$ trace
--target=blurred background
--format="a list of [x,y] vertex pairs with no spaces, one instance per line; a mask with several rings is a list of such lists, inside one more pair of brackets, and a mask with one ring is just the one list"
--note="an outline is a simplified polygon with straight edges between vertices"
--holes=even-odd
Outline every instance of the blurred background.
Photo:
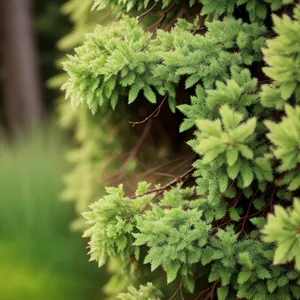
[[64,156],[72,142],[72,134],[63,132],[57,128],[57,106],[62,100],[60,87],[65,75],[61,75],[61,62],[65,53],[81,42],[86,28],[92,27],[101,16],[90,12],[91,0],[78,1],[50,0],[9,0],[0,2],[0,186],[0,299],[6,300],[33,299],[103,299],[102,287],[108,279],[104,271],[98,269],[96,264],[88,262],[86,243],[81,237],[82,233],[70,231],[70,224],[76,214],[72,203],[63,202],[60,198],[63,186],[62,177],[69,168]]

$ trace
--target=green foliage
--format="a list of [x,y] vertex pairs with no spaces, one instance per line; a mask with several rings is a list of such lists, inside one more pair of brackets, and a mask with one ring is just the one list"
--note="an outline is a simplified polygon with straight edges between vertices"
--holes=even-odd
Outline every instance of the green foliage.
[[[151,39],[150,33],[145,33],[139,25],[136,19],[126,17],[109,27],[98,26],[94,32],[88,36],[84,45],[76,49],[76,55],[72,56],[63,64],[70,77],[63,87],[66,91],[66,98],[70,98],[75,107],[82,102],[86,103],[94,114],[98,108],[109,103],[114,109],[122,96],[128,98],[128,103],[135,101],[141,91],[149,102],[155,103],[157,94],[161,95],[168,94],[170,107],[174,110],[175,100],[175,88],[183,76],[187,78],[185,82],[186,88],[190,88],[200,81],[207,88],[212,87],[215,80],[226,78],[230,67],[244,63],[250,64],[261,58],[260,49],[262,45],[265,28],[256,24],[246,24],[239,20],[228,19],[224,22],[217,21],[207,24],[208,30],[205,36],[194,35],[190,32],[177,27],[169,33],[159,30],[156,39]],[[231,54],[231,49],[236,47],[240,50]]]
[[[129,93],[129,103],[133,102],[136,98],[140,90],[144,89],[144,93],[149,101],[155,102],[155,96],[149,84],[144,84],[143,77],[149,77],[149,64],[154,63],[155,56],[151,55],[143,55],[143,50],[149,42],[150,34],[145,34],[143,30],[137,26],[137,20],[127,18],[119,22],[116,22],[114,26],[105,31],[102,26],[98,26],[94,32],[89,36],[87,41],[84,46],[77,48],[76,52],[77,56],[71,57],[64,65],[71,78],[64,88],[68,90],[70,94],[65,95],[67,98],[71,96],[71,100],[74,106],[77,106],[81,101],[85,101],[94,114],[98,107],[109,102],[114,109],[120,97],[123,93],[122,89],[130,87],[127,93]],[[120,91],[118,94],[117,83],[120,87]]]
[[[112,7],[116,6],[127,12],[128,12],[132,10],[143,11],[150,8],[152,6],[157,3],[160,9],[164,9],[171,5],[175,1],[171,0],[161,0],[163,1],[155,0],[103,0],[93,0],[94,2],[93,9],[100,10],[110,7]],[[196,1],[194,0],[190,0],[186,1],[178,1],[179,4],[186,4],[190,7],[194,5]]]
[[[212,163],[215,159],[219,159],[219,168],[224,162],[227,166],[227,174],[230,179],[234,179],[238,178],[238,186],[242,188],[248,187],[252,182],[254,178],[254,174],[260,180],[272,180],[271,166],[266,170],[260,168],[262,159],[257,157],[254,152],[255,140],[256,136],[254,133],[256,126],[256,119],[252,118],[242,123],[243,119],[243,115],[232,110],[226,105],[225,105],[220,108],[220,113],[222,120],[222,122],[218,119],[214,121],[206,120],[200,120],[196,121],[197,125],[201,132],[196,136],[199,143],[195,149],[199,154],[203,155],[202,162],[204,165]],[[225,184],[221,191],[224,192],[227,187]],[[260,148],[258,152],[262,152]],[[255,173],[257,170],[258,174]]]
[[[150,190],[150,183],[141,181],[134,196],[128,197],[125,186],[107,189],[107,194],[90,206],[90,211],[83,214],[89,221],[85,236],[89,238],[91,260],[96,260],[101,267],[109,258],[120,259],[122,270],[130,271],[130,281],[136,285],[150,281],[167,295],[168,287],[161,285],[164,279],[179,293],[192,293],[207,281],[213,285],[201,295],[221,299],[300,299],[300,272],[289,264],[279,265],[295,259],[298,267],[298,203],[292,211],[291,203],[299,188],[300,126],[299,99],[299,45],[298,41],[299,7],[294,7],[294,19],[289,18],[293,5],[287,6],[278,13],[288,12],[286,16],[274,17],[274,28],[269,14],[270,10],[277,10],[293,1],[252,0],[248,1],[157,1],[138,1],[95,1],[94,8],[101,10],[113,5],[122,11],[145,12],[140,19],[125,16],[107,26],[98,26],[63,64],[70,77],[65,84],[66,96],[79,111],[96,113],[90,131],[86,130],[81,147],[99,134],[93,155],[101,154],[94,162],[88,153],[90,174],[96,174],[98,164],[112,148],[112,142],[103,150],[96,147],[104,142],[97,123],[101,121],[101,129],[106,133],[117,117],[122,126],[129,118],[160,99],[164,99],[144,122],[151,128],[157,146],[162,144],[176,152],[180,147],[180,141],[170,133],[166,139],[155,138],[163,127],[157,120],[162,118],[167,124],[170,117],[162,106],[168,97],[170,111],[178,108],[183,114],[180,129],[184,141],[194,136],[188,143],[197,157],[187,172],[174,178],[168,183],[162,182]],[[119,299],[151,298],[160,299],[155,287],[142,285],[139,290],[130,287],[129,293],[120,293]],[[147,30],[143,31],[143,18],[151,14],[162,18]],[[159,156],[157,151],[148,156],[136,157],[142,167]],[[127,142],[120,133],[116,138],[120,148]],[[283,203],[285,208],[275,209],[275,216],[266,217],[273,212],[273,205]],[[262,69],[273,82],[265,85]],[[134,265],[140,270],[141,280],[132,269]],[[114,268],[115,282],[120,276],[120,272]],[[131,104],[129,113],[125,108],[126,103]],[[170,172],[161,174],[169,177],[174,175]],[[148,279],[146,270],[153,272]],[[278,243],[277,251],[271,243]],[[234,15],[241,15],[241,19],[235,19]],[[269,66],[262,68],[264,60]],[[265,236],[262,241],[260,229]],[[272,39],[274,32],[279,35]],[[75,179],[70,175],[70,183]],[[95,196],[97,191],[91,188]],[[190,12],[196,10],[195,16]]]
[[285,15],[281,18],[275,15],[273,16],[274,26],[274,31],[279,35],[274,39],[267,40],[267,48],[263,50],[266,58],[265,60],[268,65],[269,66],[264,68],[264,72],[272,79],[274,80],[274,83],[270,85],[264,85],[261,94],[262,100],[262,104],[267,107],[274,107],[277,109],[282,109],[287,100],[293,95],[295,99],[296,103],[300,103],[300,89],[299,85],[300,71],[300,62],[299,58],[300,46],[299,39],[300,41],[300,7],[298,6],[294,11],[294,20],[289,17],[290,16]]
[[241,240],[238,239],[238,235],[234,233],[233,228],[230,227],[226,230],[219,230],[216,236],[211,239],[210,245],[205,248],[203,252],[202,261],[204,265],[212,263],[211,271],[209,277],[210,282],[220,281],[222,286],[218,294],[222,294],[221,299],[233,299],[237,298],[254,299],[277,299],[283,297],[287,299],[299,299],[300,295],[297,293],[300,276],[299,272],[288,271],[284,268],[270,265],[274,250],[261,242],[253,240],[251,237]]
[[89,244],[90,250],[91,260],[96,260],[99,266],[104,265],[108,257],[119,257],[123,260],[135,252],[137,259],[138,257],[138,249],[132,246],[132,233],[134,232],[137,214],[142,207],[143,203],[151,200],[151,196],[147,195],[143,197],[139,197],[134,200],[124,197],[123,186],[121,185],[117,188],[107,188],[107,195],[102,199],[97,202],[93,203],[90,207],[92,211],[83,214],[90,226],[90,228],[84,232],[84,237],[91,237]]
[[272,10],[276,10],[280,9],[283,5],[292,3],[292,0],[274,0],[276,1],[268,0],[249,0],[251,1],[243,0],[226,0],[224,1],[220,0],[216,1],[202,0],[198,1],[203,4],[202,15],[214,15],[215,17],[220,16],[225,14],[232,15],[234,11],[244,5],[249,14],[249,17],[252,22],[258,19],[265,19],[267,16],[268,6],[267,4],[268,2]]
[[[80,106],[80,109],[73,111],[69,109],[67,102],[60,106],[60,123],[63,128],[75,128],[74,138],[76,139],[77,145],[67,153],[66,157],[68,161],[74,167],[64,176],[65,188],[61,196],[64,201],[75,201],[75,208],[77,213],[80,214],[86,210],[91,202],[95,201],[101,193],[105,193],[105,186],[108,181],[104,179],[108,168],[112,171],[117,170],[119,163],[118,157],[122,151],[122,147],[118,145],[119,138],[122,134],[130,140],[126,133],[117,131],[116,129],[109,126],[107,122],[111,116],[110,112],[102,113],[98,112],[93,118],[90,118],[90,112],[87,107]],[[82,228],[82,222],[74,222],[73,226],[76,228]],[[115,126],[120,125],[120,120],[115,122]],[[109,156],[116,157],[116,160],[111,160]],[[97,126],[101,126],[104,130],[99,130]],[[83,178],[82,174],[86,174]]]
[[266,155],[267,149],[264,140],[257,139],[265,130],[263,124],[257,122],[256,118],[249,118],[250,114],[264,113],[268,116],[268,112],[259,105],[259,99],[257,93],[257,81],[251,78],[249,70],[234,66],[231,70],[231,78],[223,82],[217,81],[214,89],[205,90],[198,85],[196,89],[196,96],[191,96],[191,105],[180,105],[179,108],[187,117],[181,125],[181,132],[196,125],[201,131],[196,133],[196,139],[189,142],[195,152],[204,155],[202,159],[195,162],[194,166],[196,170],[195,174],[198,178],[196,188],[199,194],[207,195],[208,199],[220,205],[220,194],[224,192],[228,198],[236,196],[235,187],[227,194],[227,188],[233,181],[237,179],[237,186],[245,192],[245,197],[248,192],[247,188],[252,184],[254,179],[258,180],[261,191],[265,189],[265,182],[272,181],[273,177],[273,169],[270,160]]
[[293,209],[287,210],[280,206],[275,206],[275,215],[270,214],[266,225],[261,232],[264,234],[263,240],[270,243],[277,242],[277,247],[275,253],[274,260],[274,264],[280,264],[288,262],[294,259],[296,263],[295,265],[296,269],[300,270],[300,256],[299,252],[300,242],[300,200],[295,198]]
[[186,117],[182,123],[180,129],[181,132],[189,129],[196,125],[196,120],[209,117],[214,119],[217,115],[217,108],[223,104],[227,104],[236,111],[241,113],[246,116],[249,114],[248,110],[253,109],[259,111],[258,103],[259,103],[258,95],[256,94],[257,90],[257,83],[256,79],[251,78],[251,75],[248,69],[242,69],[239,67],[235,66],[231,68],[231,78],[226,79],[225,82],[221,81],[216,81],[214,89],[208,89],[204,90],[200,85],[196,85],[196,95],[191,97],[191,105],[184,104],[177,107]]
[[134,300],[138,299],[143,300],[158,300],[162,299],[162,293],[153,286],[152,283],[147,283],[147,285],[140,285],[138,290],[131,286],[128,287],[128,293],[120,293],[117,298],[123,300]]
[[[232,15],[235,10],[242,7],[244,4],[249,16],[250,20],[254,21],[257,19],[265,19],[267,16],[268,4],[272,10],[276,10],[280,9],[284,5],[293,3],[293,0],[249,0],[251,1],[243,0],[219,0],[215,1],[203,0],[190,0],[188,1],[178,1],[177,5],[186,5],[192,8],[197,2],[203,5],[201,13],[203,15],[212,15],[216,17],[224,15]],[[111,6],[116,6],[120,7],[127,12],[133,10],[142,11],[148,9],[157,2],[160,9],[164,9],[173,4],[174,0],[165,0],[161,1],[157,0],[144,0],[140,1],[136,0],[104,0],[106,1],[98,0],[94,0],[94,4],[93,8],[99,10],[107,8]]]
[[287,116],[283,118],[280,123],[276,123],[269,121],[265,123],[270,131],[270,132],[267,136],[275,146],[272,152],[276,158],[280,160],[281,164],[278,168],[279,172],[286,172],[283,178],[277,181],[279,185],[288,185],[288,189],[292,191],[296,191],[300,186],[300,171],[299,167],[300,159],[300,106],[293,107],[286,105],[285,109]]
[[154,208],[138,219],[137,227],[140,232],[134,235],[136,239],[133,245],[147,245],[149,249],[148,253],[143,263],[150,263],[152,271],[161,265],[167,275],[167,283],[172,282],[178,275],[187,276],[188,272],[188,267],[192,264],[198,262],[201,256],[201,248],[207,244],[210,230],[210,225],[208,225],[201,219],[202,213],[195,209],[186,211],[179,208],[173,208],[169,210],[163,210],[158,208]]
[[[69,108],[69,103],[63,101],[59,98],[59,105],[58,109],[60,118],[59,123],[62,128],[72,131],[75,142],[72,149],[67,154],[67,159],[70,165],[72,166],[64,177],[65,187],[61,197],[67,201],[73,201],[75,205],[76,213],[80,214],[87,209],[89,204],[97,199],[99,195],[103,194],[108,181],[103,179],[107,174],[106,169],[113,171],[119,165],[118,156],[122,151],[122,147],[116,145],[121,135],[130,140],[124,132],[119,133],[116,129],[120,123],[120,118],[116,117],[115,126],[112,128],[107,122],[113,115],[106,112],[96,114],[94,118],[90,118],[90,114],[89,109],[81,105],[79,110],[73,110]],[[73,30],[69,34],[64,36],[58,43],[58,48],[64,52],[68,52],[83,42],[86,32],[91,31],[100,20],[104,24],[115,17],[115,12],[103,19],[107,13],[106,9],[100,12],[91,11],[93,0],[82,1],[74,0],[69,0],[62,5],[61,9],[62,13],[68,16],[73,25]],[[49,80],[49,86],[56,89],[60,87],[66,81],[68,74],[62,73]],[[80,229],[84,227],[82,219],[77,219],[72,225],[73,228]],[[109,158],[109,154],[117,158],[113,161]],[[59,60],[58,64],[61,69],[61,60]],[[100,125],[104,130],[98,130]]]
[[94,29],[95,25],[99,23],[100,19],[102,24],[108,23],[110,21],[116,16],[117,12],[116,7],[110,16],[106,16],[109,10],[105,9],[100,12],[98,11],[91,11],[94,0],[88,0],[84,1],[78,0],[69,0],[64,3],[61,8],[62,13],[68,16],[73,25],[73,28],[71,32],[63,37],[58,43],[58,49],[65,51],[69,51],[83,42],[85,34],[90,31]]

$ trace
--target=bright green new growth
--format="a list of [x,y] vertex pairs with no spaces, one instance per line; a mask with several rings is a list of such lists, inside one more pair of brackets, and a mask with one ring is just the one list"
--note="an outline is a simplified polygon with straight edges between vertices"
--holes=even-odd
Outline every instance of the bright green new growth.
[[220,279],[222,287],[218,289],[218,299],[235,299],[236,297],[250,299],[265,299],[269,300],[286,298],[287,299],[299,299],[300,295],[299,283],[300,281],[300,273],[293,271],[289,271],[286,275],[283,268],[271,265],[271,260],[273,256],[273,250],[267,245],[254,239],[259,233],[253,232],[249,238],[239,240],[232,227],[230,227],[226,230],[220,230],[217,235],[211,239],[210,245],[205,248],[203,252],[202,261],[203,265],[210,263],[212,264],[209,281],[214,282]]
[[262,104],[267,107],[274,107],[277,109],[282,109],[288,99],[294,94],[296,103],[300,103],[300,86],[299,88],[300,77],[300,7],[297,7],[294,11],[294,20],[286,15],[282,18],[280,18],[275,15],[273,16],[274,24],[274,31],[279,35],[274,39],[267,40],[267,48],[263,50],[266,58],[266,62],[269,66],[264,68],[264,72],[272,79],[274,80],[274,84],[263,86],[263,89],[261,93],[262,100]]
[[300,161],[300,106],[293,107],[286,105],[285,109],[287,116],[283,118],[280,123],[276,123],[269,121],[265,123],[270,131],[270,132],[267,136],[275,146],[272,150],[275,157],[280,160],[281,164],[278,168],[278,172],[286,172],[282,178],[277,180],[279,185],[288,185],[288,189],[292,191],[296,191],[300,186],[300,171],[299,167]]
[[[262,151],[255,143],[256,137],[255,131],[256,127],[256,119],[252,118],[245,122],[242,122],[244,118],[242,114],[234,112],[226,104],[220,108],[220,114],[222,122],[218,119],[214,121],[206,120],[198,120],[196,123],[201,132],[197,134],[198,145],[195,148],[196,152],[203,156],[202,160],[202,164],[207,165],[218,159],[219,169],[224,163],[227,167],[227,174],[230,179],[237,179],[239,188],[246,188],[252,183],[254,176],[260,181],[272,181],[272,175],[271,168],[263,157],[259,157]],[[224,187],[220,187],[220,192],[225,192],[228,185],[224,184]]]
[[188,276],[188,267],[200,260],[202,247],[207,244],[211,226],[201,220],[202,212],[195,209],[186,211],[181,208],[174,208],[167,210],[153,207],[152,211],[148,212],[143,216],[138,218],[138,225],[139,233],[134,235],[136,239],[133,245],[147,245],[149,249],[148,253],[143,263],[150,263],[152,271],[161,265],[167,275],[167,283],[171,282],[176,279],[179,275],[184,276]]
[[[124,197],[123,186],[121,185],[117,188],[107,188],[107,195],[102,199],[97,202],[93,203],[90,207],[93,211],[84,213],[83,215],[88,221],[90,228],[84,232],[84,237],[91,237],[89,244],[90,249],[91,260],[96,260],[99,266],[104,265],[108,257],[120,257],[124,260],[129,255],[134,253],[138,259],[138,248],[134,247],[133,242],[132,234],[135,230],[136,222],[136,217],[143,204],[151,200],[151,195],[145,195],[134,200]],[[139,194],[139,188],[136,193]]]
[[300,246],[300,199],[294,199],[294,204],[293,208],[286,211],[283,207],[279,206],[275,206],[275,215],[270,214],[268,217],[268,221],[262,232],[264,234],[263,241],[271,243],[276,242],[277,246],[274,257],[274,264],[279,264],[286,263],[290,261],[295,259],[296,264],[295,265],[296,269],[300,270],[300,254],[299,250]]
[[[162,96],[168,93],[170,106],[173,111],[175,106],[176,87],[182,77],[186,77],[185,86],[189,88],[200,82],[207,88],[211,87],[216,80],[225,79],[230,67],[243,64],[250,64],[261,59],[260,49],[262,45],[265,28],[256,24],[245,24],[239,20],[229,19],[224,22],[215,21],[207,24],[208,30],[205,36],[194,35],[190,32],[177,27],[170,32],[158,31],[156,39],[151,39],[151,34],[143,31],[136,19],[124,17],[121,21],[116,22],[108,28],[99,25],[92,34],[87,35],[87,39],[83,46],[76,48],[76,55],[72,56],[63,64],[70,77],[63,87],[66,92],[66,98],[70,98],[74,107],[78,106],[82,102],[86,103],[94,114],[101,105],[106,107],[110,103],[114,109],[121,98],[128,98],[129,104],[135,101],[141,91],[149,102],[155,103],[158,94]],[[238,48],[238,52],[231,53],[232,48]]]
[[120,293],[117,298],[119,299],[126,300],[137,300],[135,299],[144,300],[158,300],[162,299],[162,293],[153,286],[152,283],[147,283],[147,285],[140,285],[138,290],[136,289],[132,286],[128,287],[128,293]]
[[[130,287],[127,293],[120,293],[117,299],[163,299],[160,289],[166,298],[195,293],[190,298],[247,299],[300,299],[299,244],[299,201],[292,202],[300,187],[299,166],[300,162],[299,57],[300,7],[290,5],[291,1],[250,0],[232,1],[108,1],[95,1],[95,7],[100,10],[114,4],[117,9],[142,13],[149,9],[148,14],[138,19],[143,21],[152,15],[163,16],[163,24],[154,23],[153,30],[143,31],[143,22],[125,16],[107,26],[98,26],[63,64],[70,77],[64,88],[77,110],[90,109],[97,116],[91,124],[91,137],[85,123],[81,148],[73,158],[79,168],[69,175],[69,190],[76,177],[80,185],[79,190],[88,185],[80,182],[80,166],[87,166],[92,179],[99,173],[99,180],[104,173],[99,164],[113,148],[111,141],[97,153],[97,146],[102,147],[116,115],[125,125],[132,116],[124,106],[133,102],[131,113],[162,100],[152,115],[143,121],[146,129],[165,117],[162,107],[166,98],[172,111],[177,108],[183,113],[180,131],[192,130],[193,138],[188,142],[197,157],[189,171],[165,184],[156,185],[150,190],[150,183],[140,182],[135,195],[130,197],[125,195],[126,185],[107,189],[106,195],[89,186],[92,193],[84,197],[86,204],[97,192],[101,197],[84,215],[89,226],[84,235],[89,238],[90,257],[101,266],[111,258],[119,260],[120,268],[114,267],[114,283],[122,277],[121,270],[130,273],[130,279],[139,289]],[[116,136],[121,148],[126,141],[123,130],[118,128]],[[189,15],[198,2],[203,5],[197,16]],[[270,23],[269,10],[279,10],[273,18],[274,26]],[[212,286],[201,290],[206,281]],[[241,13],[243,20],[232,18]],[[285,264],[296,259],[296,265]],[[152,152],[153,157],[145,156],[147,161],[157,155]],[[264,60],[269,66],[262,68]],[[184,17],[176,22],[177,15]],[[89,152],[85,145],[92,145]],[[173,176],[172,172],[163,175]],[[275,203],[275,216],[272,211]],[[264,77],[262,70],[270,79]]]

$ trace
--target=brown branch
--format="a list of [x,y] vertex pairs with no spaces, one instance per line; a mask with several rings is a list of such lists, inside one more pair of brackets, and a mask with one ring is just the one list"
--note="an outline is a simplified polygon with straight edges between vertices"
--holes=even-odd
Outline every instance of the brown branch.
[[274,214],[274,209],[273,205],[274,197],[276,189],[276,186],[275,186],[272,192],[271,198],[270,201],[270,210],[271,214]]
[[170,300],[174,299],[178,292],[180,291],[182,300],[184,300],[184,298],[182,294],[182,287],[184,279],[183,275],[180,282],[180,283],[178,287],[173,294],[168,300]]
[[112,177],[116,177],[118,181],[119,180],[123,179],[125,175],[126,169],[133,158],[136,157],[136,156],[140,149],[143,143],[149,132],[151,126],[152,120],[150,120],[145,127],[139,139],[135,145],[129,153],[129,155],[121,167]]
[[106,14],[99,20],[102,21],[111,15],[112,11],[113,13],[114,6],[112,6],[108,9],[110,10],[106,13],[108,14]]
[[214,299],[215,290],[219,282],[220,281],[216,281],[213,286],[212,289],[211,293],[210,294],[210,298],[209,296],[210,300],[212,300]]
[[160,112],[161,108],[166,100],[168,96],[168,94],[166,94],[158,107],[147,117],[143,120],[142,121],[138,121],[134,122],[130,121],[128,122],[133,126],[141,124],[147,121],[153,117],[157,117]]
[[132,199],[149,194],[157,192],[160,192],[161,190],[165,190],[169,188],[175,184],[179,182],[184,180],[185,178],[190,176],[191,174],[195,169],[196,168],[192,167],[183,174],[178,177],[177,177],[173,180],[167,184],[161,187],[152,189],[140,195],[137,195],[130,197]]
[[241,192],[239,192],[237,197],[236,197],[235,201],[231,207],[236,208],[236,207],[238,204],[241,198]]
[[163,172],[153,172],[154,175],[162,176],[163,177],[167,177],[176,178],[176,176],[175,175]]
[[230,185],[225,192],[221,195],[221,199],[225,197],[224,194],[228,192],[232,187],[235,183],[236,182],[235,178],[231,183]]
[[217,226],[219,227],[217,229],[222,226],[226,225],[232,222],[231,218],[230,220],[227,221]]
[[248,218],[248,217],[250,210],[252,204],[255,199],[256,196],[259,190],[260,189],[256,189],[256,190],[251,200],[246,213],[245,217],[243,219],[242,228],[242,232],[244,232],[245,234],[244,228],[246,221]]
[[270,203],[262,209],[250,215],[248,215],[248,219],[249,219],[262,213],[266,210],[266,207],[267,209],[270,205]]
[[177,183],[179,182],[186,181],[191,175],[194,172],[195,168],[193,167],[191,168],[183,174],[173,180],[167,184],[163,186],[158,188],[152,189],[140,195],[136,195],[129,198],[133,199],[146,195],[154,193],[155,194],[150,201],[143,206],[139,212],[139,214],[141,214],[149,207],[150,203],[160,195]]
[[170,7],[161,12],[157,13],[158,16],[160,16],[159,20],[152,25],[148,28],[147,27],[146,31],[155,32],[156,29],[160,28],[160,27],[165,19],[167,15],[176,5],[178,1],[179,0],[174,0]]
[[146,11],[140,15],[138,17],[138,21],[140,21],[148,14],[159,4],[160,0],[158,0],[155,4]]
[[[157,30],[160,27],[166,17],[166,15],[161,15],[159,20],[145,30],[148,31],[149,31],[154,33],[156,29]],[[153,35],[152,36],[153,38]]]
[[185,300],[183,293],[182,286],[180,287],[180,291],[181,299],[184,300]]
[[197,300],[201,298],[205,293],[210,291],[211,289],[211,292],[207,295],[206,299],[213,299],[214,293],[215,290],[217,285],[219,282],[219,280],[217,280],[213,285],[202,291],[198,293],[198,295],[192,300]]
[[152,168],[147,170],[147,171],[140,175],[144,177],[156,172],[156,171],[160,169],[176,162],[179,161],[184,160],[182,159],[186,156],[183,156],[176,158],[161,164]]
[[201,296],[205,294],[207,292],[212,289],[212,286],[210,286],[210,287],[198,293],[198,295],[192,300],[197,300],[201,298]]
[[171,22],[168,22],[168,23],[164,28],[165,31],[170,31],[173,26],[177,21],[178,19],[183,17],[186,13],[187,15],[187,10],[186,8],[182,8],[174,18],[169,21]]

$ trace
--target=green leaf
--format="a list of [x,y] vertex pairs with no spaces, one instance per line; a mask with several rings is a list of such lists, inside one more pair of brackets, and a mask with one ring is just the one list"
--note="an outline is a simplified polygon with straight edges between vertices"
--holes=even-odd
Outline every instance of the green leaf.
[[231,220],[235,221],[239,221],[241,217],[240,216],[236,208],[233,207],[229,209],[229,213]]
[[207,265],[208,264],[213,260],[216,258],[214,258],[215,250],[211,247],[207,246],[207,247],[203,249],[202,254],[201,261],[203,265]]
[[227,162],[229,166],[233,166],[236,162],[238,158],[238,150],[236,148],[232,147],[233,148],[229,148],[226,153],[227,157]]
[[266,220],[264,217],[257,217],[255,218],[251,218],[250,220],[252,224],[258,227],[262,227],[264,224],[265,226]]
[[226,286],[218,288],[217,292],[218,298],[218,300],[226,300],[227,296],[229,292],[229,290],[228,286]]
[[244,145],[238,145],[238,148],[241,153],[241,155],[245,157],[247,159],[253,159],[253,152],[248,146]]
[[288,187],[288,190],[293,191],[297,191],[295,190],[299,189],[300,185],[300,173],[299,171],[299,175],[295,176],[295,177],[290,183]]
[[295,89],[297,85],[297,83],[295,82],[289,82],[287,83],[286,83],[282,85],[281,86],[280,91],[281,89],[281,94],[282,98],[286,100],[286,99],[290,98]]
[[251,169],[248,164],[244,163],[242,166],[241,170],[240,170],[244,185],[244,188],[248,187],[252,182],[254,178],[254,175]]
[[156,96],[154,92],[153,91],[150,86],[146,85],[143,89],[144,93],[145,96],[148,101],[152,103],[156,103]]
[[267,280],[267,284],[268,290],[270,293],[273,293],[275,289],[276,289],[278,285],[277,286],[277,281],[275,280]]
[[264,268],[260,268],[257,270],[257,274],[258,278],[265,280],[263,279],[268,279],[272,278],[272,276],[268,270]]
[[238,175],[238,174],[240,171],[240,164],[238,161],[232,166],[227,166],[227,171],[228,175],[231,179],[235,179]]
[[167,274],[167,282],[168,284],[176,279],[177,275],[181,265],[179,262],[176,262],[172,261],[167,269],[165,270]]
[[251,270],[243,270],[241,271],[240,271],[238,275],[238,279],[237,280],[240,285],[248,281],[251,276]]
[[129,91],[128,100],[128,104],[131,104],[137,97],[139,93],[142,88],[143,87],[139,84],[135,84],[133,85],[132,85]]

